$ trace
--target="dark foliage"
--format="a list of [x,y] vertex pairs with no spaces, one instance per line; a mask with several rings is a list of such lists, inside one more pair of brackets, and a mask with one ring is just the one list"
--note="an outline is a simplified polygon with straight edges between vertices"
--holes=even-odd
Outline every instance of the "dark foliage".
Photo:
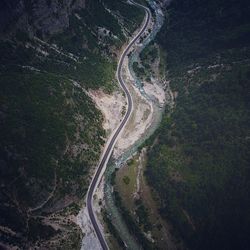
[[167,66],[172,89],[179,92],[175,108],[171,115],[167,112],[157,133],[159,134],[158,143],[150,150],[147,171],[148,180],[159,194],[161,207],[160,213],[173,224],[175,235],[183,240],[187,247],[191,249],[213,250],[220,249],[250,249],[250,243],[249,237],[250,231],[250,170],[249,166],[250,158],[249,152],[250,148],[249,134],[250,130],[250,89],[249,38],[250,31],[249,8],[249,1],[198,1],[190,0],[188,1],[173,1],[164,30],[158,35],[158,41],[167,52]]

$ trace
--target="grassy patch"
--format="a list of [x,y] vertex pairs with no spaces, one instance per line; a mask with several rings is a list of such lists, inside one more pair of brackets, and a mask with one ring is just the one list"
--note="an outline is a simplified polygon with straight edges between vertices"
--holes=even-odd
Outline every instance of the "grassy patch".
[[123,200],[126,201],[126,206],[130,209],[134,208],[133,207],[134,201],[133,195],[136,191],[136,187],[137,171],[138,164],[137,159],[133,159],[128,162],[127,166],[125,166],[117,172],[115,181],[117,189],[119,192]]

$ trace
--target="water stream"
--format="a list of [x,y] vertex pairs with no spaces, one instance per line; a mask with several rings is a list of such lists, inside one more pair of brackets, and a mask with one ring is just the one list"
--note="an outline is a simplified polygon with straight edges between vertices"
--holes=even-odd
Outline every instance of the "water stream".
[[153,108],[153,117],[152,122],[150,126],[141,138],[138,140],[129,148],[117,159],[111,158],[107,167],[105,174],[105,179],[106,181],[104,189],[104,196],[108,215],[123,241],[126,243],[127,249],[131,249],[135,250],[141,248],[135,239],[130,233],[118,209],[115,205],[115,202],[113,196],[113,187],[111,184],[111,176],[115,169],[122,167],[129,157],[130,158],[133,154],[135,154],[138,148],[155,130],[158,126],[161,120],[162,114],[164,109],[153,96],[148,95],[145,91],[142,83],[136,76],[132,68],[133,62],[138,61],[140,52],[154,39],[157,33],[163,25],[164,20],[164,16],[159,6],[153,1],[149,0],[148,2],[154,11],[154,26],[150,34],[143,42],[142,46],[136,48],[136,49],[131,55],[129,59],[129,68],[130,72],[134,79],[134,85],[147,100],[152,104]]

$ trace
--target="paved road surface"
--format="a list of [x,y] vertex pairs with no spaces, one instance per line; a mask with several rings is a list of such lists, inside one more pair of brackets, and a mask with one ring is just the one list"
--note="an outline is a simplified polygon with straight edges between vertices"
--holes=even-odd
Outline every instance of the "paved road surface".
[[106,166],[119,135],[125,126],[132,112],[133,108],[133,103],[132,98],[127,87],[123,80],[122,75],[122,68],[124,60],[128,53],[131,48],[140,37],[147,27],[149,23],[151,14],[148,8],[144,6],[131,1],[131,3],[144,9],[146,14],[145,20],[141,29],[135,37],[131,41],[123,52],[118,63],[117,72],[117,76],[119,83],[126,95],[128,104],[128,108],[126,113],[122,121],[115,131],[111,136],[104,150],[103,154],[96,172],[89,187],[87,195],[87,207],[90,219],[93,225],[96,234],[99,240],[101,245],[104,250],[109,250],[108,246],[100,228],[99,223],[93,210],[93,196],[103,174],[105,170]]

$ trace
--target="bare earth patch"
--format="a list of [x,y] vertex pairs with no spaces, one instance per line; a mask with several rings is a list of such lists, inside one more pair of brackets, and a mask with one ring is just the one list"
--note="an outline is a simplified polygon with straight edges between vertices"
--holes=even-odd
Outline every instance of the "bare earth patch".
[[77,223],[80,227],[83,233],[83,236],[81,250],[93,249],[94,250],[102,250],[100,243],[95,234],[91,221],[90,221],[86,205],[79,213],[77,217]]
[[111,94],[112,95],[104,93],[102,90],[91,90],[87,93],[92,99],[96,105],[98,109],[103,113],[104,119],[103,128],[107,131],[108,135],[117,127],[121,120],[123,116],[123,109],[125,109],[126,103],[126,99],[124,95],[123,95],[121,91],[117,91]]

